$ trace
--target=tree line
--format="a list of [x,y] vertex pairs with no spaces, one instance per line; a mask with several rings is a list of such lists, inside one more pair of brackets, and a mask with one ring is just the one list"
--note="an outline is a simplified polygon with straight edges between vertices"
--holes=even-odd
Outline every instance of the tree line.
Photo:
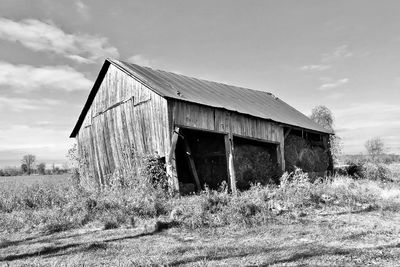
[[20,167],[7,167],[0,170],[0,176],[7,176],[30,175],[34,174],[43,175],[48,175],[61,174],[69,172],[68,166],[64,166],[61,168],[52,164],[52,168],[46,168],[46,163],[42,162],[36,164],[36,156],[31,154],[27,154],[22,157]]

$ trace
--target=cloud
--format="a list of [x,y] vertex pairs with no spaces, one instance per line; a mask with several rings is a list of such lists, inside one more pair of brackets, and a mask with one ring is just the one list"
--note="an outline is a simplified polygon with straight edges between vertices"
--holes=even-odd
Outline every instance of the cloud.
[[304,65],[306,66],[302,66],[300,69],[304,71],[323,71],[331,68],[331,66],[329,65]]
[[331,63],[338,60],[348,58],[353,56],[353,53],[349,51],[347,45],[342,45],[336,48],[332,52],[323,54],[322,57],[322,62],[329,63]]
[[75,1],[75,6],[78,12],[84,19],[89,20],[91,16],[90,15],[89,9],[87,5],[80,0],[76,0],[78,1]]
[[132,56],[129,58],[128,59],[129,62],[135,64],[148,67],[153,67],[155,63],[155,60],[153,60],[149,59],[144,56],[140,54],[139,54]]
[[348,77],[331,82],[322,84],[319,88],[321,90],[326,90],[342,86],[348,83],[349,81]]
[[36,67],[29,65],[16,65],[6,62],[0,61],[0,86],[4,86],[13,89],[17,92],[23,92],[29,90],[49,89],[70,91],[79,90],[87,90],[92,86],[92,82],[81,73],[69,66],[48,66]]
[[70,34],[65,32],[50,21],[44,22],[33,19],[26,19],[19,21],[15,21],[3,18],[0,18],[0,39],[20,43],[24,46],[34,51],[39,51],[52,52],[80,63],[93,63],[106,57],[119,57],[119,53],[117,49],[109,44],[108,39],[104,37],[85,34]]
[[37,100],[28,98],[8,97],[0,96],[0,111],[3,113],[7,111],[17,111],[17,112],[29,110],[41,110],[50,108],[52,106],[56,106],[61,104],[62,102],[59,100],[44,98]]

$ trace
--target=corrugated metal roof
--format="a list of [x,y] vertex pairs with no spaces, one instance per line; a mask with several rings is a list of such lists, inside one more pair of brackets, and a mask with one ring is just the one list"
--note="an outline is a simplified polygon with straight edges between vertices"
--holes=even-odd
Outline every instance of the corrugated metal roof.
[[270,93],[262,91],[254,90],[190,77],[160,70],[156,70],[138,65],[116,60],[108,59],[108,61],[134,77],[144,83],[161,96],[205,105],[218,108],[222,108],[233,111],[298,127],[325,133],[332,133],[324,128],[310,119],[305,115]]

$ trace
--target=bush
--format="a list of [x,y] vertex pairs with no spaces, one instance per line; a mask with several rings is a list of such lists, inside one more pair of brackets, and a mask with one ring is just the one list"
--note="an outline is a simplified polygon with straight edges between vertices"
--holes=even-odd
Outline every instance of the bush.
[[363,168],[364,163],[353,162],[349,162],[348,165],[349,165],[346,169],[346,174],[351,176],[355,178],[363,178],[364,176],[364,171],[363,173],[364,166]]
[[385,181],[385,182],[389,181],[393,181],[392,176],[392,174],[389,168],[386,164],[376,163],[365,163],[363,166],[363,177],[370,180]]

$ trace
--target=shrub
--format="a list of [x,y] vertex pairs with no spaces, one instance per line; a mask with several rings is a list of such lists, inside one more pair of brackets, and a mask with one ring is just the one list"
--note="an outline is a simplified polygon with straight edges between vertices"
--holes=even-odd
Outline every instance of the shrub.
[[291,173],[284,173],[281,178],[279,187],[276,191],[275,200],[281,203],[286,209],[290,209],[301,208],[306,205],[309,205],[312,198],[312,189],[313,184],[311,183],[307,173],[304,173],[301,169],[297,169]]
[[363,167],[364,163],[354,162],[349,162],[348,165],[349,165],[346,169],[347,174],[355,178],[363,178],[364,176]]
[[113,219],[109,219],[104,222],[104,226],[103,229],[106,230],[118,228],[119,226],[118,222],[117,222]]
[[376,163],[368,163],[370,162],[363,164],[363,176],[367,179],[381,181],[392,181],[392,174],[389,168],[386,164]]

